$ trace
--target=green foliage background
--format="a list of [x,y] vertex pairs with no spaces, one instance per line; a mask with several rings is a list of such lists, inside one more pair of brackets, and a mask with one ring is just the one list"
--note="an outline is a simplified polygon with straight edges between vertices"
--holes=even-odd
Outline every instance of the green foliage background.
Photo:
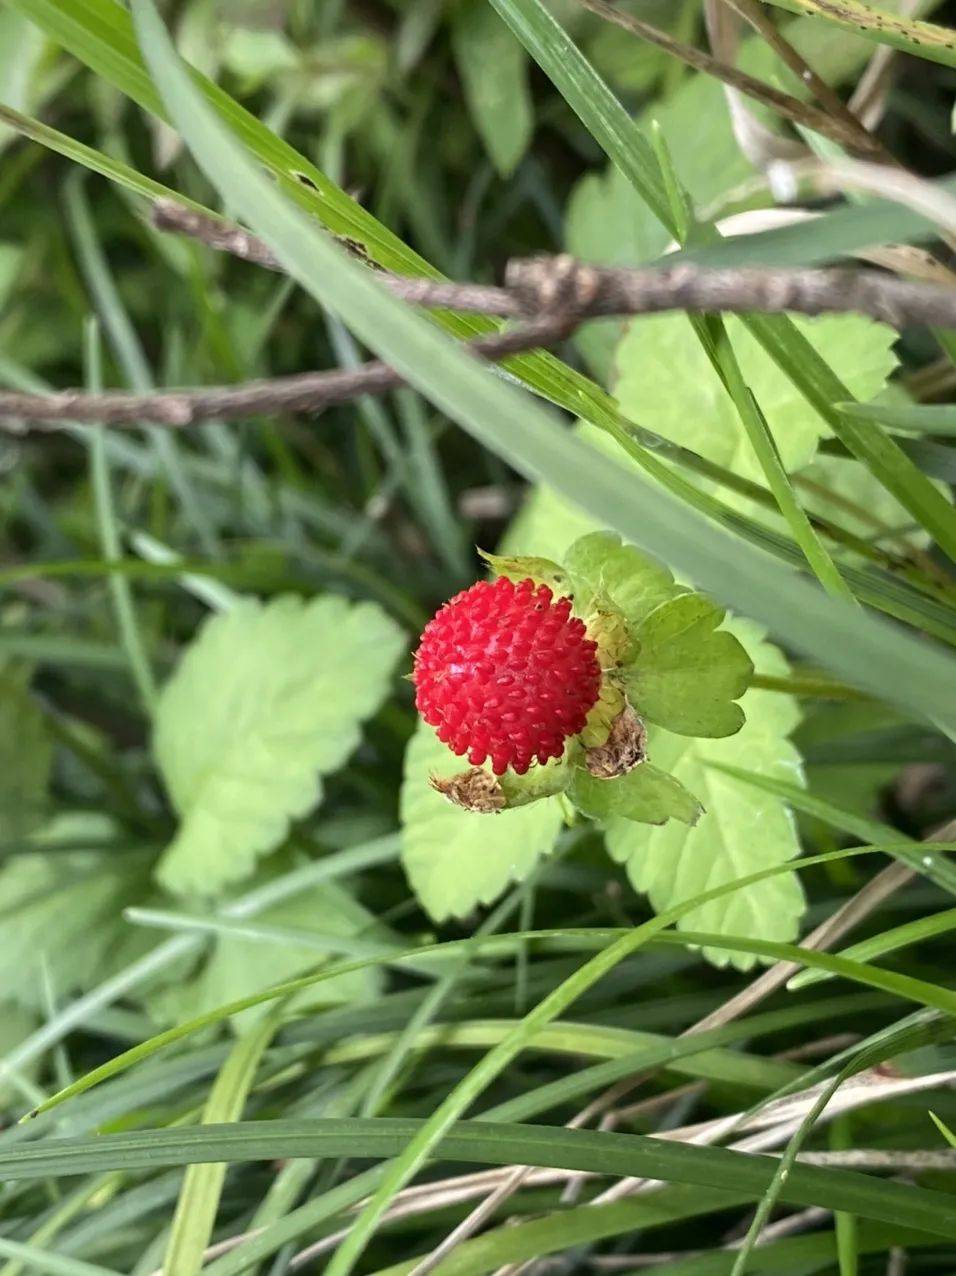
[[[462,1276],[556,1256],[568,1271],[653,1257],[658,1272],[883,1272],[905,1250],[910,1272],[947,1270],[954,1258],[953,1171],[941,1129],[955,1127],[952,934],[956,620],[952,333],[896,332],[862,318],[694,320],[683,314],[589,324],[557,351],[513,358],[507,380],[474,365],[448,342],[491,326],[479,316],[413,316],[322,231],[350,238],[386,269],[491,281],[511,257],[567,249],[590,261],[637,266],[672,250],[719,264],[839,261],[875,236],[949,250],[925,215],[874,200],[808,201],[820,216],[789,231],[714,240],[712,221],[774,206],[771,192],[734,134],[721,85],[564,0],[256,4],[6,0],[0,16],[0,380],[11,389],[204,386],[388,358],[410,387],[309,416],[232,420],[188,429],[6,431],[0,444],[0,1106],[0,1254],[9,1273],[283,1272],[333,1252],[328,1271],[410,1272],[481,1198],[458,1191],[477,1165],[592,1172],[573,1201],[555,1175],[532,1178],[437,1270]],[[455,810],[427,782],[457,763],[415,718],[407,673],[417,633],[437,605],[486,570],[474,547],[561,560],[578,592],[601,589],[641,640],[631,691],[647,705],[653,795],[675,818],[640,824],[625,790],[571,789],[586,821],[559,795],[492,817]],[[889,33],[901,59],[879,135],[899,162],[933,180],[950,173],[953,46],[918,17],[953,21],[947,7],[927,5]],[[241,219],[277,252],[288,274],[269,273],[152,228],[148,201],[164,192]],[[782,34],[847,96],[875,47],[849,30],[858,6],[805,4],[803,17],[766,6]],[[862,893],[886,866],[916,870],[826,957],[791,946]],[[647,1079],[612,1131],[563,1129],[588,1101],[635,1073]],[[749,1120],[777,1128],[769,1150],[860,1153],[858,1163],[776,1165],[741,1141]],[[764,964],[796,958],[814,973],[743,1009],[733,999]],[[688,43],[705,43],[701,4],[624,5]],[[738,63],[767,83],[807,95],[764,41],[745,32]],[[781,1122],[773,1098],[837,1078],[831,1107]],[[730,1116],[718,1138],[736,1151],[645,1136]],[[733,634],[757,670],[739,705],[724,663]],[[664,1187],[594,1208],[609,1181],[638,1176]],[[788,1215],[820,1206],[795,1234],[757,1232],[775,1204]],[[434,1185],[400,1221],[393,1213],[410,1182]],[[203,77],[185,76],[166,35]]]

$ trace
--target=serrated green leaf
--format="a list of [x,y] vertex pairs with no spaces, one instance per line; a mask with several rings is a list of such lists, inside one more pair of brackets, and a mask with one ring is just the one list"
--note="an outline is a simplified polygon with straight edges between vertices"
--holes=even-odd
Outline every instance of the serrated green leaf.
[[[149,1000],[149,1008],[161,1023],[176,1023],[205,1013],[223,1004],[313,970],[323,962],[316,948],[303,945],[271,943],[223,935],[218,937],[210,954],[191,977],[169,985]],[[325,934],[348,936],[374,934],[375,917],[336,883],[325,883],[257,913],[255,922],[267,926],[305,930],[313,929]],[[380,969],[372,968],[345,974],[323,983],[317,992],[304,991],[289,1000],[289,1010],[320,1001],[326,1003],[355,1003],[371,999],[381,990],[383,977]],[[269,1005],[252,1008],[235,1017],[234,1026],[242,1031],[271,1011]]]
[[496,814],[477,814],[456,808],[430,786],[428,777],[435,772],[445,777],[461,770],[463,764],[440,742],[432,729],[421,722],[407,749],[401,797],[401,815],[403,827],[403,863],[410,882],[424,908],[437,921],[466,916],[475,906],[491,904],[511,883],[525,879],[541,857],[551,852],[563,819],[560,797],[551,797]]
[[472,119],[489,155],[501,175],[509,176],[526,151],[534,128],[533,107],[528,85],[527,54],[486,0],[464,0],[454,10],[451,23],[452,48]]
[[[616,392],[623,411],[646,427],[747,478],[762,481],[763,472],[743,428],[736,407],[708,359],[687,316],[679,313],[638,319],[629,326],[615,356],[617,375]],[[821,437],[831,433],[827,425],[738,319],[728,315],[725,324],[744,379],[757,400],[774,437],[784,469],[789,473],[811,463]],[[855,316],[833,316],[812,320],[796,318],[793,323],[825,357],[854,395],[868,400],[880,392],[897,363],[891,347],[897,338],[891,329]],[[741,500],[727,492],[728,503]]]
[[52,757],[52,745],[42,712],[29,690],[30,671],[26,666],[12,667],[0,671],[0,841],[15,841],[39,826],[44,819]]
[[338,768],[360,742],[360,724],[380,705],[404,641],[400,631],[378,606],[368,603],[352,605],[333,595],[306,602],[290,595],[265,604],[245,599],[231,611],[208,619],[160,695],[154,744],[157,761],[181,821],[176,837],[163,856],[157,875],[168,890],[209,896],[250,873],[258,857],[275,849],[286,836],[290,821],[312,811],[321,796],[320,778]]
[[[793,697],[752,688],[742,699],[746,721],[738,734],[718,740],[685,738],[658,728],[650,728],[648,750],[657,765],[683,783],[702,802],[705,813],[694,828],[671,822],[662,828],[644,829],[618,816],[607,821],[607,846],[614,858],[625,865],[635,889],[648,895],[657,912],[747,872],[787,861],[800,853],[795,823],[788,809],[773,796],[731,782],[705,765],[710,760],[747,759],[736,763],[765,774],[802,782],[800,757],[787,738],[800,717]],[[794,939],[806,901],[796,875],[784,873],[694,910],[678,924],[683,928],[753,938]],[[762,672],[784,676],[788,666],[778,649],[761,640],[759,628],[735,618],[729,624]],[[740,969],[750,969],[755,957],[707,949],[705,955],[720,966],[731,962]]]
[[645,761],[623,776],[612,779],[598,778],[581,769],[576,771],[569,793],[572,801],[582,812],[595,819],[618,817],[644,824],[663,825],[671,818],[693,826],[703,813],[700,804],[677,779]]
[[733,735],[743,724],[744,714],[736,700],[747,690],[754,668],[741,643],[729,631],[716,629],[725,619],[724,611],[702,595],[685,594],[660,604],[632,633],[639,652],[624,674],[630,702],[642,718],[682,735],[718,737]]
[[622,613],[629,626],[636,629],[648,614],[661,604],[681,592],[669,570],[631,545],[623,544],[619,536],[604,531],[585,534],[573,543],[564,555],[565,566],[569,576],[577,610],[584,615],[606,597]]

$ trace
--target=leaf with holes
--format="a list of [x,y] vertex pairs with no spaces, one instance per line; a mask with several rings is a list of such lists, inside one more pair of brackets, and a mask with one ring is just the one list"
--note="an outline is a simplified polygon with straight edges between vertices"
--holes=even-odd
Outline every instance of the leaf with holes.
[[475,906],[491,904],[511,883],[525,879],[542,857],[551,851],[563,820],[561,797],[550,796],[501,813],[478,814],[455,807],[430,785],[430,775],[448,776],[462,770],[463,763],[441,743],[432,729],[421,722],[407,749],[401,799],[403,834],[403,863],[411,885],[426,911],[437,921],[466,916]]
[[161,694],[154,740],[156,759],[181,822],[177,834],[161,860],[157,875],[166,888],[180,894],[210,895],[250,874],[258,858],[276,848],[285,838],[291,820],[305,816],[321,798],[321,777],[335,771],[359,744],[361,723],[380,706],[405,640],[396,625],[373,603],[352,604],[336,596],[324,596],[307,603],[296,597],[282,597],[265,605],[250,599],[207,621]]

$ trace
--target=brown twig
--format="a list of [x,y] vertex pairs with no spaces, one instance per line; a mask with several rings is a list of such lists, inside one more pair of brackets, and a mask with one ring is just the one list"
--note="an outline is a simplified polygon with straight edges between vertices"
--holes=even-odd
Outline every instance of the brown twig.
[[[564,255],[511,262],[503,287],[408,278],[382,273],[378,277],[389,290],[412,305],[524,319],[520,327],[486,334],[467,344],[471,352],[492,361],[560,341],[588,318],[659,313],[672,310],[819,314],[857,312],[899,328],[916,322],[956,328],[956,288],[901,280],[875,271],[817,270],[720,270],[685,265],[645,269],[599,268]],[[84,421],[119,427],[149,423],[179,429],[204,421],[280,413],[313,413],[366,394],[379,394],[404,383],[400,374],[382,362],[370,362],[356,369],[315,372],[240,384],[137,394],[116,391],[91,395],[74,389],[48,395],[0,392],[0,419],[28,422],[37,427]],[[268,249],[244,230],[182,209],[173,220],[179,230],[265,265]],[[169,211],[164,204],[163,224],[171,224]]]
[[[229,386],[217,386],[143,394],[116,391],[92,394],[73,389],[46,395],[0,391],[0,417],[30,423],[30,428],[55,428],[81,421],[123,428],[148,423],[178,430],[205,421],[281,413],[315,413],[366,394],[380,394],[405,384],[403,376],[386,364],[374,360],[355,369],[308,373]],[[559,341],[567,332],[567,322],[557,316],[530,321],[508,331],[489,334],[469,343],[466,349],[491,361]]]
[[815,97],[822,108],[833,118],[840,119],[848,130],[858,137],[857,149],[875,156],[877,150],[885,163],[890,154],[879,140],[872,135],[866,126],[842,100],[839,95],[814,69],[785,37],[757,0],[720,0],[752,27]]
[[857,154],[870,158],[883,157],[882,147],[861,128],[848,125],[842,117],[833,117],[828,112],[785,93],[692,46],[681,43],[662,31],[628,13],[621,12],[603,0],[577,0],[583,7],[605,20],[658,47],[698,71],[711,76],[774,110],[785,119],[808,126]]

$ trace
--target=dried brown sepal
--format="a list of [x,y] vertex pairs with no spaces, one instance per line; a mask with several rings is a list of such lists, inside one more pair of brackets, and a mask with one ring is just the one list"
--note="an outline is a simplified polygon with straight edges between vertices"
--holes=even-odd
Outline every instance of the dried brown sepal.
[[497,778],[478,766],[467,771],[451,777],[440,777],[434,774],[429,777],[430,786],[456,806],[475,813],[498,813],[507,806],[506,797]]
[[585,766],[588,772],[597,778],[614,779],[626,774],[646,759],[646,730],[643,722],[629,705],[625,704],[623,711],[614,720],[605,744],[584,750]]

